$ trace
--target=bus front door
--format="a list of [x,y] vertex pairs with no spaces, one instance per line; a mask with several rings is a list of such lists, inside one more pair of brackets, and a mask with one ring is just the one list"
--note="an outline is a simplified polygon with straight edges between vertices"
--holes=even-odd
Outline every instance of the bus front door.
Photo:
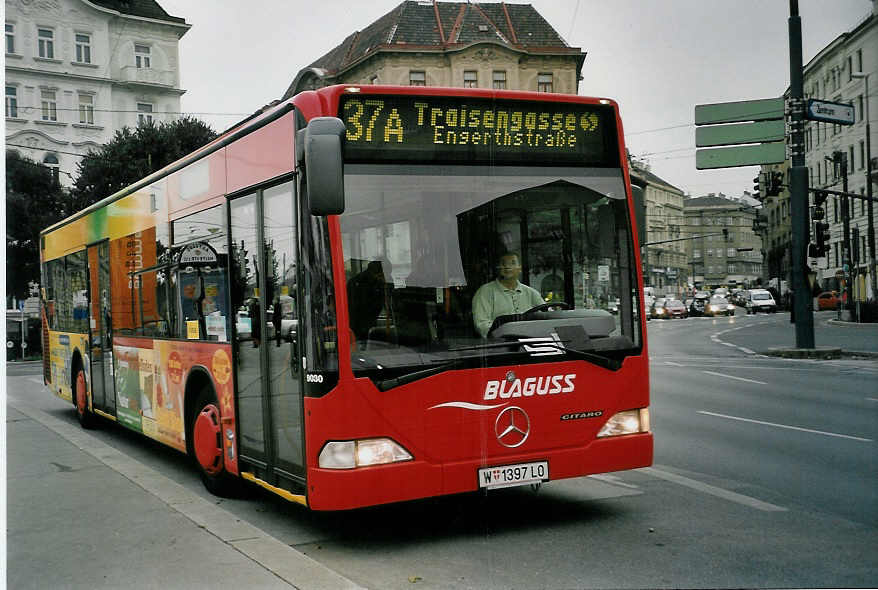
[[292,183],[285,183],[234,199],[230,203],[232,258],[237,261],[232,270],[232,298],[236,309],[236,336],[237,390],[240,451],[242,460],[251,465],[261,479],[284,488],[296,488],[304,485],[304,451],[302,377],[297,362],[298,314],[296,294],[297,246]]
[[115,400],[113,370],[110,298],[110,270],[108,241],[104,241],[88,247],[88,261],[90,292],[89,312],[90,338],[91,343],[89,352],[92,395],[94,407],[115,416]]

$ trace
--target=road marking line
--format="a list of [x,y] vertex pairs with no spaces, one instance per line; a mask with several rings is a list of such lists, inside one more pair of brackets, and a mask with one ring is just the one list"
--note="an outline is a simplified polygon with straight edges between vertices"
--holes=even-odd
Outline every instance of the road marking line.
[[867,397],[866,399],[867,401],[871,401],[878,402],[878,398]]
[[768,385],[768,383],[755,380],[728,375],[711,371],[702,370],[701,372],[707,374],[733,379],[756,384],[764,385]]
[[672,482],[695,490],[743,505],[763,511],[774,512],[787,511],[787,508],[761,501],[757,499],[730,491],[669,472],[651,467],[643,468],[636,470],[657,478]]
[[874,442],[873,439],[864,438],[818,430],[809,429],[793,426],[733,416],[704,411],[698,411],[698,413],[711,416],[752,423],[805,432],[827,436],[842,438],[863,442]]
[[665,361],[665,364],[668,365],[673,366],[682,367],[685,365],[682,365],[682,364],[670,361]]

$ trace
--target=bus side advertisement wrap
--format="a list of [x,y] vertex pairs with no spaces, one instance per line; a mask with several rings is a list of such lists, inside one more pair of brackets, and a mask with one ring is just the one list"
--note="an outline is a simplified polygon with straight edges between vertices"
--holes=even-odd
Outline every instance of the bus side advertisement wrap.
[[513,164],[582,165],[597,167],[615,167],[619,166],[614,112],[611,106],[586,104],[533,101],[498,100],[441,96],[357,96],[342,96],[339,115],[346,125],[345,162],[390,162],[413,161]]

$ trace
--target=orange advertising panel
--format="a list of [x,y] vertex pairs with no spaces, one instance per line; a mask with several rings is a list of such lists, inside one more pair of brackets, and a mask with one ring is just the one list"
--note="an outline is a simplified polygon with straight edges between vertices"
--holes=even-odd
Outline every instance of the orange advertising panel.
[[116,363],[117,412],[120,423],[172,447],[185,452],[185,386],[190,373],[195,367],[207,370],[213,381],[222,422],[226,469],[232,473],[238,473],[235,445],[236,434],[234,425],[235,411],[230,344],[199,343],[139,338],[117,337],[114,342],[114,356]]
[[[110,264],[112,292],[113,330],[133,330],[138,324],[136,314],[140,313],[136,290],[132,290],[132,273],[156,265],[156,232],[154,227],[130,234],[122,238],[110,241]],[[157,313],[155,298],[156,289],[154,272],[141,277],[143,283],[143,292],[149,294],[143,301],[143,314],[153,318]]]

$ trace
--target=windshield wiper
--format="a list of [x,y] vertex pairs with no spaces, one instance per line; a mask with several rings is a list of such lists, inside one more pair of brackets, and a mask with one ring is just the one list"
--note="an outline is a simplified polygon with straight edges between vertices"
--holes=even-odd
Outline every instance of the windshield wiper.
[[443,363],[433,367],[404,374],[397,377],[380,381],[376,383],[376,387],[381,391],[386,391],[389,389],[403,385],[421,379],[432,376],[453,368],[462,364],[465,359],[456,359],[452,361]]
[[[562,343],[554,341],[539,342],[539,346],[549,346],[602,367],[612,370],[617,370],[622,367],[620,361],[597,354],[566,347]],[[500,343],[491,343],[464,347],[450,348],[449,352],[463,351],[468,350],[486,350],[514,346],[522,346],[526,344],[518,341],[511,341]],[[512,351],[510,352],[519,355],[526,354],[533,354],[529,351],[525,350],[519,351]]]

